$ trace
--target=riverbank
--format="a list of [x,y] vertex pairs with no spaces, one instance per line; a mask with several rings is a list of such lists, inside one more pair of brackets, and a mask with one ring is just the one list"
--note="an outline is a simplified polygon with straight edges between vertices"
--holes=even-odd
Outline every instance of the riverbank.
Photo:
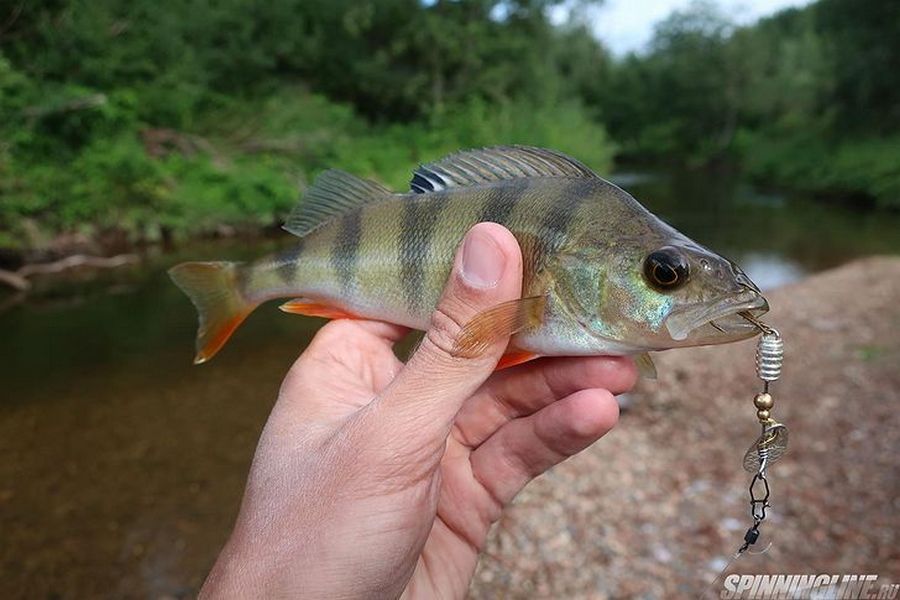
[[369,122],[350,107],[295,84],[281,86],[264,95],[218,102],[214,107],[191,115],[184,127],[149,125],[130,96],[112,93],[75,111],[54,107],[45,117],[76,129],[95,119],[100,121],[75,144],[46,135],[41,119],[0,119],[0,139],[6,127],[15,129],[17,145],[0,146],[0,263],[3,256],[45,254],[62,245],[94,246],[178,242],[220,234],[224,231],[255,231],[278,227],[316,176],[327,168],[340,168],[357,176],[374,179],[397,191],[407,191],[414,166],[462,149],[505,143],[544,146],[564,151],[601,172],[609,170],[615,146],[581,106],[568,100],[545,106],[522,100],[490,105],[475,100],[448,109],[439,116],[390,124]]
[[[803,271],[819,271],[857,257],[900,251],[900,212],[860,207],[849,197],[830,202],[766,185],[753,184],[755,180],[725,165],[701,169],[670,167],[655,169],[647,165],[625,163],[614,170],[597,167],[598,172],[630,192],[651,211],[693,238],[738,261],[749,252],[759,256],[783,255],[796,260]],[[291,237],[280,228],[283,212],[252,216],[252,212],[236,213],[230,209],[217,213],[215,202],[196,209],[210,211],[206,218],[189,219],[189,229],[167,228],[148,220],[140,230],[129,229],[127,222],[116,225],[94,225],[56,231],[52,224],[39,225],[36,220],[25,219],[18,245],[4,246],[0,235],[0,269],[14,272],[28,264],[52,262],[77,254],[101,257],[128,254],[142,256],[232,240],[251,246],[270,240],[291,241]],[[384,171],[394,183],[393,189],[406,189],[408,178],[408,165],[397,159]],[[302,194],[296,188],[284,202],[285,208],[293,205]],[[766,231],[765,240],[755,235],[739,235],[743,231]],[[361,166],[350,171],[365,174],[367,167]],[[165,221],[165,212],[157,216]],[[815,231],[808,226],[816,222]]]

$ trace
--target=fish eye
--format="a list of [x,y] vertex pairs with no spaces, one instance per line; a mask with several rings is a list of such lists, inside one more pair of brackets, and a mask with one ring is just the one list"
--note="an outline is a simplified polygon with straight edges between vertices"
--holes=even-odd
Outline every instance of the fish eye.
[[660,291],[671,291],[680,287],[689,280],[689,265],[682,253],[673,247],[666,246],[658,249],[648,255],[644,261],[643,267],[644,277],[651,286]]

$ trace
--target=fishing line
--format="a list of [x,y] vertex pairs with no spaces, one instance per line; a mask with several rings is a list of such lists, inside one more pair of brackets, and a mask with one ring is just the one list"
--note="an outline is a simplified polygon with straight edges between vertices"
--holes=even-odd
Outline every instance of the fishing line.
[[751,525],[745,533],[742,544],[724,567],[703,591],[698,598],[705,598],[737,560],[745,554],[762,554],[768,551],[772,544],[772,540],[760,551],[750,550],[760,539],[760,527],[766,518],[770,495],[770,486],[766,470],[784,455],[788,446],[788,428],[771,417],[775,402],[770,390],[770,384],[780,378],[784,354],[783,339],[778,331],[759,320],[747,310],[738,314],[758,328],[761,334],[758,340],[755,359],[757,375],[764,387],[753,399],[757,419],[761,427],[761,434],[748,449],[743,458],[743,468],[753,475],[749,487]]

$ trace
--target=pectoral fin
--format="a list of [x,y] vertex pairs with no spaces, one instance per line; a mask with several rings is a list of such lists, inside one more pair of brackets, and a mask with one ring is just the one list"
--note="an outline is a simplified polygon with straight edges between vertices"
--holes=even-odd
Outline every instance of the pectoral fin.
[[505,302],[480,312],[466,324],[457,339],[453,355],[470,358],[477,356],[486,350],[490,344],[524,330],[541,324],[546,300],[546,296],[534,296]]
[[649,353],[645,352],[634,356],[634,360],[639,374],[641,377],[654,380],[657,379],[657,372],[656,367]]

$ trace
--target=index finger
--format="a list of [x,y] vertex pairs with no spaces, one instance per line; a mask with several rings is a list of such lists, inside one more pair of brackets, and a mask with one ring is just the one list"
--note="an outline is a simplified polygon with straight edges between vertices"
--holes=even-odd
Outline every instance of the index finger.
[[503,425],[514,419],[530,415],[550,404],[584,389],[603,388],[615,395],[629,391],[636,383],[637,373],[633,361],[626,357],[598,356],[544,358],[495,373],[475,392],[458,413],[454,427],[456,439],[472,449],[481,444]]

